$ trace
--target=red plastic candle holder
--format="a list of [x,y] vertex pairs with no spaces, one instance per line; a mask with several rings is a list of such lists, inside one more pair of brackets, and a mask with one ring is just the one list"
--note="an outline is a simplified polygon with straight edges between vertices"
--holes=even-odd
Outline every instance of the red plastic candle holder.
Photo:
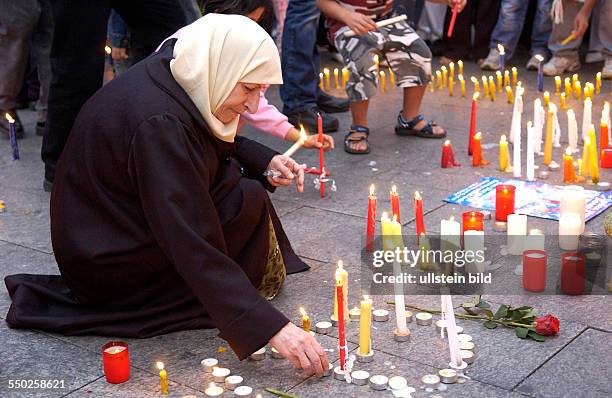
[[111,341],[102,346],[102,354],[104,374],[108,383],[117,384],[122,383],[129,380],[130,374],[130,366],[129,353],[127,343],[115,341]]
[[500,221],[507,222],[508,216],[509,214],[513,214],[515,211],[515,195],[516,187],[512,185],[507,185],[504,184],[496,186],[496,200],[495,217],[496,221]]
[[562,254],[561,275],[561,290],[564,294],[571,295],[579,295],[583,293],[585,286],[585,282],[586,262],[583,254],[576,252],[570,252]]
[[474,211],[464,212],[462,215],[462,232],[469,230],[484,231],[484,217],[483,213]]
[[605,148],[607,149],[602,149],[601,154],[601,167],[604,168],[612,168],[612,148]]
[[528,291],[535,292],[540,292],[546,290],[546,280],[547,258],[546,252],[542,250],[528,250],[523,252],[523,277],[522,275],[523,288]]

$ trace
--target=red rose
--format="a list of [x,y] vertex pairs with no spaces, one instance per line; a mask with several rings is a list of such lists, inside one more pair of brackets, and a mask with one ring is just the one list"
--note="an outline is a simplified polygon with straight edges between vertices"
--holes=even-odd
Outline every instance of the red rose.
[[545,316],[537,318],[535,319],[536,325],[535,330],[538,334],[546,336],[555,335],[559,332],[560,326],[559,320],[555,317],[549,314]]

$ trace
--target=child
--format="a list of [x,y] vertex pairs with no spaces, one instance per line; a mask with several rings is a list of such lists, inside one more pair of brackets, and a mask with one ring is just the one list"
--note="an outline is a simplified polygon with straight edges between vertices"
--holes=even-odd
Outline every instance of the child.
[[[426,121],[419,111],[426,85],[431,80],[431,52],[425,43],[404,20],[378,29],[374,20],[382,20],[390,17],[393,0],[380,0],[375,2],[366,0],[317,0],[317,5],[329,20],[330,35],[348,67],[350,74],[346,89],[351,105],[352,125],[345,137],[344,148],[346,152],[354,154],[369,154],[367,111],[370,98],[377,92],[378,76],[373,57],[374,53],[386,58],[396,77],[397,85],[403,88],[403,108],[398,116],[398,123],[395,129],[396,134],[403,136],[412,135],[428,138],[444,138],[447,132],[432,121]],[[458,1],[460,10],[464,7],[466,0],[431,0],[437,2],[443,2],[453,5]],[[347,37],[343,34],[349,30],[355,31],[355,36]]]

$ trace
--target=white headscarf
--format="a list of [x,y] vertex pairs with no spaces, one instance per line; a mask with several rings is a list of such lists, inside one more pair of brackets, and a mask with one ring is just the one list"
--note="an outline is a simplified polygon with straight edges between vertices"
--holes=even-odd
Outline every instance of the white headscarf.
[[208,14],[182,29],[180,37],[175,44],[170,67],[173,77],[193,101],[216,137],[227,142],[233,142],[236,134],[239,117],[226,125],[214,116],[218,108],[227,98],[238,82],[264,85],[282,84],[282,78],[279,54],[273,40],[257,23],[246,17],[237,15]]

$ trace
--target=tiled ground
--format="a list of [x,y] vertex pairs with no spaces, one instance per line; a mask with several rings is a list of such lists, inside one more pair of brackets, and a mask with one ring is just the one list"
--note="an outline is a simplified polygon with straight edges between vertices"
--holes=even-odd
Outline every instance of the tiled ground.
[[[398,89],[377,98],[371,105],[372,153],[368,156],[351,156],[342,151],[342,134],[335,134],[338,149],[325,157],[339,189],[330,198],[320,199],[308,176],[306,192],[300,195],[293,190],[280,190],[272,197],[296,252],[312,265],[312,271],[290,277],[274,304],[297,322],[299,305],[307,307],[314,322],[329,319],[333,306],[331,287],[335,261],[343,258],[350,275],[350,305],[356,305],[360,296],[359,266],[368,187],[372,182],[379,187],[379,209],[390,209],[385,191],[394,183],[400,191],[402,221],[407,234],[415,231],[411,198],[415,189],[423,192],[426,212],[425,221],[428,231],[438,232],[440,219],[459,214],[465,209],[441,202],[444,197],[484,176],[501,176],[496,169],[498,136],[508,131],[512,111],[503,94],[494,104],[488,100],[479,102],[478,128],[484,132],[484,157],[493,163],[487,168],[472,169],[466,154],[470,101],[440,92],[425,95],[424,113],[448,129],[457,160],[465,166],[454,169],[439,169],[441,141],[398,137],[392,133],[396,115],[401,103],[401,93]],[[409,323],[412,334],[409,342],[397,343],[392,340],[393,322],[373,324],[374,363],[358,366],[373,373],[404,376],[417,391],[413,397],[612,397],[612,299],[608,296],[574,297],[500,294],[486,297],[493,304],[534,305],[539,312],[556,314],[561,320],[561,334],[542,343],[518,340],[510,330],[489,330],[474,321],[459,320],[459,324],[475,338],[477,361],[467,370],[471,380],[462,385],[450,385],[446,391],[427,392],[421,388],[420,378],[448,365],[447,345],[432,328]],[[214,330],[181,332],[144,340],[128,340],[132,362],[132,378],[122,385],[107,384],[103,376],[99,347],[111,337],[67,337],[34,331],[11,330],[2,322],[0,332],[0,397],[149,397],[161,395],[154,363],[162,359],[166,364],[170,381],[170,397],[192,394],[202,398],[211,377],[200,371],[199,360],[213,355],[265,397],[264,387],[271,387],[304,397],[360,397],[391,396],[390,392],[379,392],[333,380],[305,379],[285,361],[268,358],[262,362],[238,361]],[[57,273],[49,232],[49,196],[42,191],[42,166],[39,153],[41,139],[33,134],[33,112],[22,111],[28,136],[19,142],[23,160],[11,162],[7,141],[0,142],[0,200],[5,200],[7,209],[0,217],[0,276],[16,273]],[[64,379],[64,388],[55,390],[16,390],[7,388],[10,379]],[[507,292],[521,292],[520,279],[511,273],[520,259],[492,254],[502,267],[496,272],[508,286]],[[520,68],[520,78],[526,87],[524,119],[530,120],[536,75]],[[406,301],[420,307],[439,308],[439,297],[407,294]],[[335,332],[318,338],[334,362],[338,360]],[[290,145],[248,129],[244,133],[282,151]],[[593,119],[598,121],[604,99],[610,100],[610,82],[604,82],[603,94],[595,99]],[[358,324],[352,321],[347,330],[350,351],[358,344]],[[557,227],[554,222],[530,219],[530,225],[554,234]],[[4,317],[11,302],[3,288],[0,292],[0,317]],[[312,165],[317,159],[314,151],[300,151],[295,158]],[[602,233],[603,215],[588,223],[587,230]],[[394,309],[386,303],[390,296],[376,296],[375,307]],[[349,128],[349,114],[339,114],[341,129]],[[550,239],[551,262],[558,262],[554,240]],[[595,68],[582,71],[583,81],[592,80]],[[465,76],[482,74],[468,63]],[[272,102],[279,105],[277,89],[268,91]],[[602,169],[602,180],[612,181],[611,171]],[[580,126],[583,111],[573,100]],[[454,296],[454,305],[461,305],[468,297]],[[561,183],[558,172],[548,182]],[[553,89],[553,79],[546,79],[546,88]],[[489,224],[486,234],[497,235]],[[560,117],[564,135],[567,121]],[[555,159],[560,162],[560,150],[555,150]]]

